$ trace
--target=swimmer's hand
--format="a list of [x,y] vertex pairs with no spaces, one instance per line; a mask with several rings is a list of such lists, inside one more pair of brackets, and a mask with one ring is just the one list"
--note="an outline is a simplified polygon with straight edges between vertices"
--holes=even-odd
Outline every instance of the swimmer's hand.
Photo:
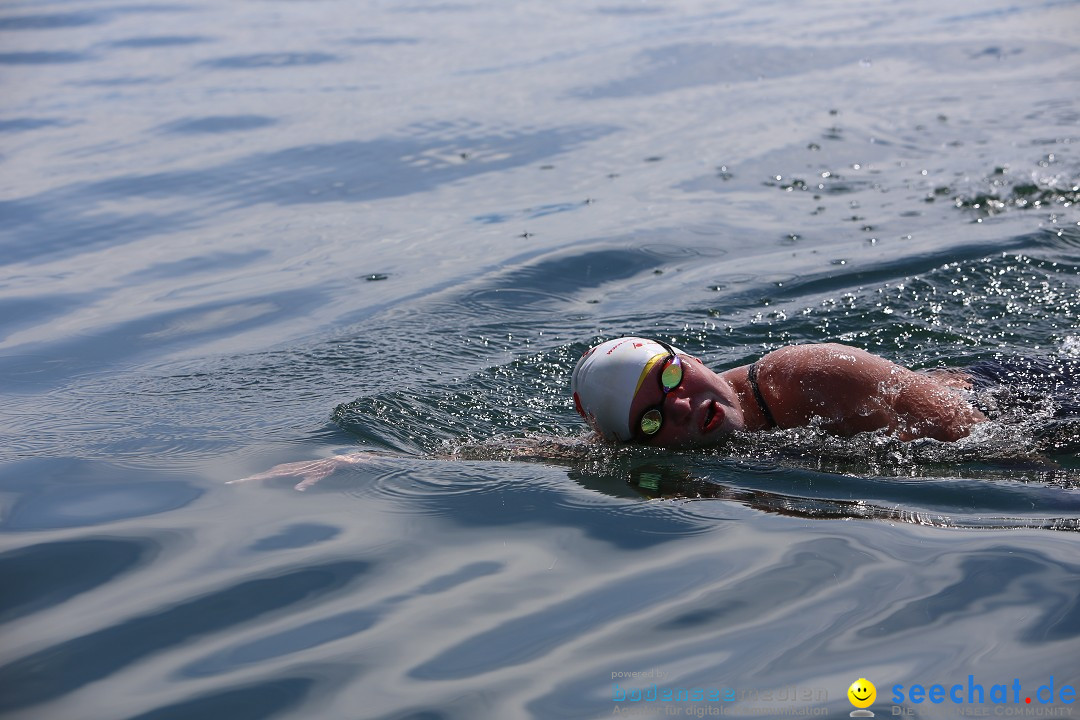
[[345,466],[367,464],[385,456],[367,452],[358,452],[345,455],[341,455],[320,460],[304,461],[280,464],[265,472],[238,479],[227,481],[226,484],[236,484],[252,481],[259,481],[280,477],[295,476],[303,479],[293,487],[298,491],[304,491],[322,479],[330,475],[339,468]]
[[965,390],[972,390],[973,387],[970,375],[962,370],[951,368],[933,368],[922,372],[941,384],[948,387]]

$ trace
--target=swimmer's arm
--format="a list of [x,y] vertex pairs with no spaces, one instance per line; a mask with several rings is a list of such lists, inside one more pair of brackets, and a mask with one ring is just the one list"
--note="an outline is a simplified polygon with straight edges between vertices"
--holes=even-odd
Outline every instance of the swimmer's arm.
[[973,426],[986,420],[985,415],[975,408],[953,389],[924,374],[909,371],[909,376],[894,404],[901,426],[900,439],[907,440],[925,437],[943,441],[954,441],[968,436]]
[[894,370],[910,372],[861,349],[835,343],[823,343],[788,347],[770,353],[765,371],[772,392],[788,401],[778,403],[773,412],[782,427],[817,426],[828,432],[843,436],[850,436],[863,432],[881,430],[896,432],[901,424],[891,400],[899,390],[892,375]]
[[246,477],[228,481],[226,484],[237,484],[246,482],[267,480],[282,477],[298,477],[303,479],[293,487],[298,491],[304,491],[322,479],[330,475],[342,467],[368,464],[391,456],[370,452],[357,452],[352,454],[334,456],[329,458],[280,464],[267,471]]
[[321,459],[280,464],[265,472],[229,481],[225,484],[236,484],[274,479],[280,477],[298,477],[302,480],[293,487],[302,492],[341,468],[352,466],[363,466],[402,458],[451,461],[460,460],[483,461],[501,461],[564,462],[577,461],[587,458],[599,440],[592,435],[585,437],[531,437],[497,438],[484,442],[460,446],[450,452],[419,456],[399,455],[382,452],[363,451]]
[[794,346],[789,362],[797,369],[791,389],[803,398],[799,408],[804,423],[817,420],[825,430],[843,435],[885,429],[905,441],[925,437],[945,441],[952,441],[968,436],[972,426],[986,418],[949,387],[954,383],[943,383],[926,373],[917,373],[860,349],[832,343],[809,346]]

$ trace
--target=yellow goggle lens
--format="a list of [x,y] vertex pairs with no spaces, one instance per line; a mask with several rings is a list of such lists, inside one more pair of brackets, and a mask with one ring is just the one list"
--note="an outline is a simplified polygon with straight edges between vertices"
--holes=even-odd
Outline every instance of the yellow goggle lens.
[[647,435],[653,435],[660,429],[662,422],[662,417],[660,411],[654,408],[643,414],[640,423],[640,427],[642,432]]

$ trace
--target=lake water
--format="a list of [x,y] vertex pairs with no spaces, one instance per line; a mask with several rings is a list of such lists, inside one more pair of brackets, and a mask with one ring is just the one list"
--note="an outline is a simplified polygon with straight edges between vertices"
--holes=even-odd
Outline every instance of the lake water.
[[[838,441],[806,429],[737,440],[713,453],[580,448],[584,429],[567,399],[570,368],[592,342],[622,334],[660,335],[723,370],[787,343],[841,340],[913,367],[962,366],[1001,355],[1065,366],[1080,362],[1080,3],[1064,1],[860,2],[381,2],[8,0],[0,9],[0,708],[6,718],[595,718],[615,716],[848,716],[847,687],[862,677],[877,685],[876,716],[961,717],[961,713],[1077,715],[1066,688],[1080,686],[1080,397],[1037,367],[1002,401],[1003,415],[955,446],[870,436]],[[226,484],[277,465],[359,450],[380,454],[297,493],[294,478]],[[507,461],[522,437],[551,438],[567,455]],[[961,696],[934,703],[911,689],[937,684]]]

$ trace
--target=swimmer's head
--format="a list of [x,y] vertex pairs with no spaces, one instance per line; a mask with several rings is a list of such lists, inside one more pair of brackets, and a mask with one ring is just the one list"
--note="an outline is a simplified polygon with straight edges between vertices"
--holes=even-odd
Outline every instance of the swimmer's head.
[[[654,366],[669,355],[668,348],[656,341],[637,337],[623,337],[602,343],[588,350],[577,363],[571,379],[571,387],[575,408],[592,428],[609,440],[625,442],[634,438],[630,416],[631,406],[644,378]],[[682,353],[676,347],[673,352]]]

